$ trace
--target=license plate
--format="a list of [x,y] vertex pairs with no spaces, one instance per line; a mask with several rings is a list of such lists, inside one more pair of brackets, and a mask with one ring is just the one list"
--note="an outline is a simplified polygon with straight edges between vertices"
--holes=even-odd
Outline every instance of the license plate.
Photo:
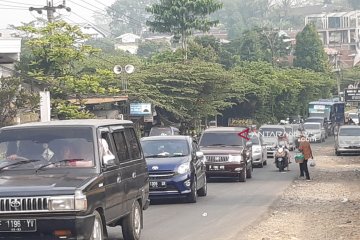
[[153,181],[149,182],[150,189],[151,188],[166,188],[166,182],[162,181],[163,182],[158,182]]
[[217,171],[221,170],[219,171],[224,170],[225,170],[225,167],[223,166],[213,165],[209,165],[209,170]]
[[15,220],[0,220],[0,232],[36,232],[37,228],[36,221],[35,219],[17,219]]

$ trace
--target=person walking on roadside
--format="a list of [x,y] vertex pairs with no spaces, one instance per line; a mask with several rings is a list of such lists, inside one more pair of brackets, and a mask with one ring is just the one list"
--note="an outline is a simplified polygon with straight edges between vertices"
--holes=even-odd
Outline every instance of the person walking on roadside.
[[306,180],[310,181],[310,177],[308,169],[308,160],[313,158],[312,150],[310,144],[307,139],[303,136],[302,136],[300,140],[299,150],[301,151],[304,156],[304,159],[302,163],[299,163],[300,167],[300,177],[304,177],[304,175],[306,176]]

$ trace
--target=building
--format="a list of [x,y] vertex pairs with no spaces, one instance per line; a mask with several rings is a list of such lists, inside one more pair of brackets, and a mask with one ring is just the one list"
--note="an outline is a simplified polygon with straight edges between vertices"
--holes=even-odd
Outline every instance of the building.
[[78,23],[80,24],[75,24],[79,26],[82,32],[83,33],[90,36],[91,39],[101,39],[106,37],[105,30],[103,30],[96,26],[92,24],[88,23]]
[[129,33],[127,33],[116,37],[116,40],[115,49],[119,49],[132,54],[136,54],[138,49],[141,37],[135,34]]
[[352,67],[359,64],[360,56],[360,11],[351,11],[349,12],[339,12],[327,13],[315,14],[306,16],[305,20],[305,24],[314,23],[318,31],[320,37],[326,49],[334,49],[330,52],[334,53],[337,51],[339,63],[341,68],[347,68]]
[[20,60],[21,46],[21,38],[17,37],[14,37],[14,36],[11,31],[10,31],[6,29],[4,30],[0,30],[0,77],[8,77],[13,75],[14,64],[18,61]]

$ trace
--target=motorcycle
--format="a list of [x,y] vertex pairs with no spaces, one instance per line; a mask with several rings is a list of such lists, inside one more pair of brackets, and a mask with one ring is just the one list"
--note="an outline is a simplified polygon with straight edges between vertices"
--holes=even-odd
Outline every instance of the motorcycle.
[[285,171],[283,170],[288,167],[289,161],[289,153],[285,146],[279,146],[276,151],[275,154],[275,162],[276,166],[279,170],[279,172]]

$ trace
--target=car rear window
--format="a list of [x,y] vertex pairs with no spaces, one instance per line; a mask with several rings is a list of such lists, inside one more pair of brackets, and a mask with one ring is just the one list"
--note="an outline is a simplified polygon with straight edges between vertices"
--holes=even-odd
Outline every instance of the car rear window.
[[220,145],[229,146],[243,146],[244,144],[244,140],[238,134],[238,132],[204,132],[200,140],[200,141],[199,145],[203,147],[210,146],[222,146]]
[[304,124],[304,128],[307,129],[311,129],[315,130],[316,129],[320,129],[320,124]]
[[173,135],[172,133],[172,129],[168,127],[164,127],[162,128],[152,128],[150,131],[149,137],[150,136],[159,136],[163,135],[164,136],[169,135]]

